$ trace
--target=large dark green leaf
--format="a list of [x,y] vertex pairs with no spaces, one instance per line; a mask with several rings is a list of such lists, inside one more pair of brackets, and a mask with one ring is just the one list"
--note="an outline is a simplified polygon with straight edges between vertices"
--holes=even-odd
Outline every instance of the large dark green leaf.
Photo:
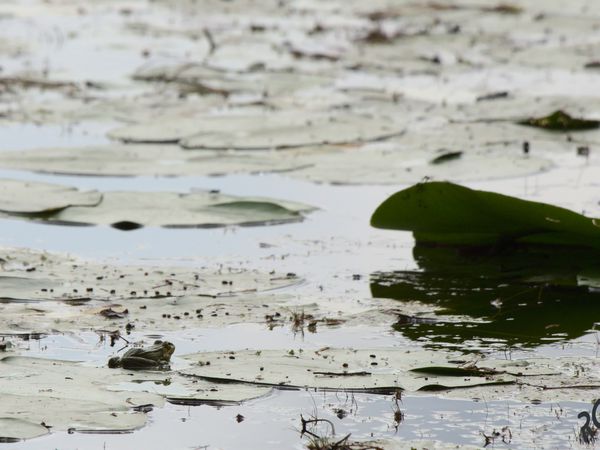
[[600,248],[600,220],[588,218],[572,211],[547,204],[529,201],[491,192],[474,190],[447,182],[429,182],[418,184],[392,195],[379,206],[371,217],[371,225],[378,228],[412,231],[417,242],[447,245],[495,245],[518,244],[542,244],[583,246]]

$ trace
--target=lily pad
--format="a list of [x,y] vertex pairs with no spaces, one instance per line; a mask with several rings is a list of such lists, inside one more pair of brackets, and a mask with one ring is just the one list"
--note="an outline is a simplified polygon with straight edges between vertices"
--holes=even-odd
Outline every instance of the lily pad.
[[[185,227],[216,227],[230,225],[259,225],[294,222],[303,220],[302,213],[315,209],[309,206],[297,203],[250,197],[237,197],[209,192],[194,192],[186,194],[159,192],[129,192],[83,193],[71,188],[55,185],[34,182],[22,183],[8,180],[6,194],[5,206],[2,211],[2,198],[0,194],[0,209],[6,216],[22,217],[25,212],[28,218],[63,224],[86,225],[104,224],[123,230],[131,230],[146,226]],[[16,206],[12,196],[20,201]]]
[[291,159],[277,158],[270,153],[254,152],[233,152],[205,150],[201,152],[191,152],[174,145],[113,144],[106,146],[93,146],[81,148],[54,148],[27,150],[16,152],[0,152],[0,167],[47,173],[82,175],[123,176],[186,176],[193,175],[212,176],[239,173],[273,172],[294,170],[305,163]]
[[490,245],[541,244],[581,246],[600,248],[600,221],[586,217],[569,210],[552,205],[524,200],[491,192],[474,190],[448,182],[428,182],[418,184],[396,193],[383,202],[371,216],[371,225],[378,228],[412,231],[417,242],[446,245]]
[[[145,425],[145,414],[137,412],[132,408],[139,405],[150,404],[160,406],[165,402],[161,396],[145,392],[110,392],[105,386],[130,378],[124,371],[118,374],[106,369],[82,367],[74,363],[23,357],[7,357],[0,360],[0,365],[3,381],[1,389],[3,401],[0,407],[0,418],[19,418],[31,424],[44,424],[55,430],[66,430],[72,428],[79,430],[97,430],[130,431]],[[17,438],[31,438],[31,428],[17,427],[13,432],[21,434]]]
[[184,378],[173,372],[163,373],[144,371],[131,372],[126,370],[84,366],[75,362],[23,357],[6,357],[0,360],[0,371],[3,381],[0,390],[3,400],[0,406],[0,436],[17,439],[25,439],[45,434],[49,431],[114,432],[127,432],[142,427],[146,422],[146,411],[162,406],[166,400],[182,404],[217,404],[219,400],[226,404],[233,404],[269,393],[269,388],[240,386],[223,389],[213,384]]
[[600,121],[576,118],[572,117],[568,114],[560,110],[558,110],[553,113],[545,117],[525,119],[518,124],[546,129],[552,131],[561,131],[565,132],[572,131],[582,131],[596,129],[600,127]]
[[[536,155],[523,155],[520,142],[510,146],[506,144],[493,145],[482,142],[465,142],[467,133],[480,133],[478,128],[474,130],[464,130],[464,136],[459,135],[446,142],[453,147],[462,146],[461,156],[446,158],[442,162],[435,159],[458,152],[441,150],[443,138],[430,134],[425,143],[424,133],[353,147],[328,146],[306,147],[278,152],[246,150],[225,151],[217,150],[188,151],[175,145],[118,144],[77,148],[52,148],[0,153],[0,167],[48,173],[83,175],[120,176],[154,175],[159,176],[219,175],[237,173],[284,172],[292,177],[339,184],[379,184],[419,182],[424,176],[457,180],[464,180],[524,175],[546,170],[552,166],[551,161]],[[483,128],[482,133],[489,135],[489,130]]]
[[438,363],[449,364],[452,354],[440,352],[414,351],[399,349],[337,349],[327,347],[317,351],[283,351],[279,350],[254,352],[249,351],[204,353],[185,357],[195,365],[182,370],[182,374],[192,376],[211,381],[242,383],[270,386],[287,389],[315,388],[325,390],[333,390],[380,393],[388,394],[404,389],[413,391],[422,390],[464,388],[475,385],[514,382],[511,377],[472,376],[460,378],[455,376],[439,375],[425,376],[411,370]]
[[[39,301],[88,302],[93,300],[118,302],[123,300],[140,298],[173,299],[180,297],[208,296],[213,297],[234,295],[240,293],[248,293],[280,287],[296,283],[299,278],[292,276],[262,273],[257,271],[176,267],[129,266],[92,262],[56,254],[30,251],[10,248],[4,249],[0,274],[1,297],[6,300]],[[59,311],[55,314],[70,317],[68,311]],[[111,305],[103,303],[102,309]]]
[[254,114],[232,114],[205,116],[188,119],[166,117],[157,121],[124,127],[111,131],[109,137],[127,142],[181,143],[184,148],[229,149],[271,149],[297,147],[319,144],[342,144],[382,139],[399,133],[403,130],[384,120],[344,113],[335,115],[314,113],[268,112]]
[[526,157],[519,151],[501,146],[494,146],[483,147],[476,151],[466,151],[458,158],[452,158],[443,163],[431,164],[439,155],[435,150],[407,148],[408,144],[398,141],[368,144],[360,148],[348,148],[304,155],[296,159],[298,164],[302,161],[306,164],[288,173],[291,177],[306,179],[317,182],[327,182],[335,184],[391,184],[420,182],[423,178],[440,178],[461,181],[479,179],[499,178],[537,173],[548,169],[553,165],[550,161],[540,157]]
[[230,225],[252,226],[296,222],[303,220],[302,213],[314,210],[310,206],[289,202],[281,202],[263,198],[242,198],[207,192],[195,192],[188,194],[171,193],[119,192],[105,192],[101,203],[94,208],[78,207],[69,208],[51,216],[47,220],[60,223],[83,224],[103,224],[122,229],[132,229],[145,226],[184,227],[198,227],[209,228]]
[[16,442],[20,440],[38,437],[48,434],[49,430],[43,425],[16,418],[5,417],[0,419],[0,442],[4,443],[11,442]]
[[332,77],[325,74],[311,74],[281,71],[277,72],[254,71],[246,73],[226,72],[195,62],[189,62],[184,64],[164,65],[146,65],[137,70],[133,77],[137,80],[156,82],[166,82],[173,83],[180,91],[196,93],[202,95],[216,94],[224,96],[243,94],[248,94],[264,96],[268,98],[281,98],[294,92],[306,90],[331,83]]
[[92,207],[98,205],[102,199],[102,195],[96,191],[83,192],[75,188],[45,183],[31,182],[6,179],[0,180],[0,212],[12,214],[51,214],[72,206],[77,206]]

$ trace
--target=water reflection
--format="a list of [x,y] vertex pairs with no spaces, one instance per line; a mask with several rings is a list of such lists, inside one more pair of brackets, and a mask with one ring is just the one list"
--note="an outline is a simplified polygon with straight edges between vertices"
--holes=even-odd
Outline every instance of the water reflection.
[[[420,270],[410,271],[376,272],[371,277],[371,290],[373,297],[392,298],[404,303],[406,314],[401,314],[394,328],[410,339],[424,341],[426,346],[447,346],[467,349],[477,345],[489,346],[534,347],[552,340],[573,339],[586,333],[600,318],[600,254],[587,250],[544,248],[516,248],[500,251],[468,251],[451,248],[416,246],[413,253]],[[410,301],[416,301],[435,307],[435,318],[424,319],[411,312]],[[459,321],[455,316],[463,316]]]

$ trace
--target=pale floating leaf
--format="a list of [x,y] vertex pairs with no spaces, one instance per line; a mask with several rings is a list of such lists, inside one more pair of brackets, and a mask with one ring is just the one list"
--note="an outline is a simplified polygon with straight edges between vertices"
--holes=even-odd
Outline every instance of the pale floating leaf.
[[292,202],[278,201],[264,198],[227,196],[219,193],[205,192],[194,192],[187,194],[160,192],[128,192],[84,193],[64,186],[33,182],[15,182],[5,180],[5,206],[2,210],[2,196],[0,191],[0,209],[6,216],[28,218],[63,224],[88,225],[102,224],[125,230],[129,230],[147,226],[186,227],[216,227],[230,225],[240,225],[245,226],[295,222],[303,220],[303,213],[313,210],[310,206]]
[[461,444],[450,444],[447,442],[435,440],[414,439],[408,440],[402,439],[401,441],[396,439],[377,439],[379,440],[367,441],[351,442],[350,445],[355,445],[355,447],[350,447],[349,450],[356,448],[356,450],[366,449],[403,450],[413,450],[417,449],[422,450],[474,450],[481,449],[481,446],[477,446]]
[[[132,378],[124,371],[115,371],[108,369],[83,367],[75,363],[43,359],[20,357],[7,357],[0,360],[0,365],[3,382],[0,388],[3,400],[0,406],[0,417],[9,418],[19,418],[32,424],[44,424],[57,431],[72,428],[79,430],[99,430],[128,431],[144,426],[146,418],[144,414],[134,411],[133,407],[146,404],[162,405],[165,399],[161,396],[145,392],[112,392],[107,389],[107,385]],[[20,427],[15,430],[30,435],[16,436],[22,438],[30,437],[31,428]]]
[[489,387],[479,386],[461,392],[455,391],[448,391],[444,393],[444,397],[455,398],[466,398],[506,400],[528,402],[546,402],[577,401],[589,403],[591,393],[597,391],[600,387],[600,378],[593,358],[583,357],[534,357],[530,358],[517,358],[510,360],[491,359],[478,362],[478,366],[517,374],[520,382],[514,385],[500,385]]
[[191,152],[174,145],[127,145],[94,146],[82,148],[52,148],[0,153],[0,167],[49,173],[81,175],[124,176],[186,176],[195,175],[210,176],[237,173],[255,173],[289,171],[301,166],[302,161],[295,162],[292,158],[279,158],[269,153],[255,152],[230,152],[206,150],[201,152]]
[[48,434],[49,430],[41,424],[32,423],[22,419],[16,418],[4,417],[0,419],[0,442],[6,443],[20,441],[18,440],[30,439]]
[[258,69],[263,70],[284,71],[282,70],[298,69],[293,57],[286,52],[278,51],[276,46],[264,40],[253,39],[245,36],[240,39],[232,39],[227,42],[222,42],[207,59],[206,64],[208,67],[226,72],[246,72]]
[[185,375],[191,375],[207,380],[223,382],[236,382],[279,387],[283,389],[318,388],[316,389],[382,393],[392,393],[398,390],[442,390],[487,384],[508,383],[513,381],[510,376],[490,377],[483,376],[477,377],[425,376],[410,371],[413,369],[434,364],[449,364],[451,353],[384,349],[337,349],[328,347],[318,351],[280,350],[204,353],[185,356],[189,361],[196,364],[180,372]]
[[225,96],[235,94],[254,94],[265,95],[269,98],[278,98],[294,92],[298,92],[320,86],[331,84],[331,77],[324,74],[312,74],[288,72],[264,72],[264,71],[244,73],[226,72],[208,67],[204,65],[192,62],[183,64],[167,65],[146,65],[135,72],[134,78],[138,80],[147,81],[168,82],[175,83],[181,91],[196,93],[204,96],[215,94]]
[[433,151],[423,150],[417,151],[404,148],[404,144],[389,143],[368,145],[358,149],[337,150],[319,154],[307,155],[300,160],[307,162],[304,166],[288,174],[293,177],[306,179],[317,182],[327,182],[337,184],[390,184],[419,182],[425,178],[459,180],[472,180],[521,176],[540,172],[551,168],[553,163],[541,157],[525,156],[519,148],[507,149],[503,146],[490,146],[477,150],[463,151],[460,157],[441,164],[429,163],[440,155]]
[[202,227],[207,228],[232,225],[252,226],[295,222],[303,220],[303,212],[312,211],[312,207],[296,203],[279,201],[262,198],[244,198],[206,192],[195,192],[188,194],[158,192],[154,193],[136,192],[105,192],[101,203],[94,208],[74,207],[58,212],[47,220],[62,223],[85,224],[100,224],[109,225],[121,229],[134,229],[143,226],[186,227]]
[[18,249],[3,249],[4,256],[0,275],[1,297],[8,300],[59,300],[69,302],[86,302],[91,300],[118,301],[133,298],[173,298],[187,296],[209,296],[232,295],[276,288],[292,284],[299,280],[296,276],[281,276],[253,271],[239,270],[209,270],[205,268],[130,266],[97,263],[48,253],[42,253]]
[[246,149],[251,150],[296,147],[319,144],[342,144],[382,139],[400,133],[401,128],[385,120],[366,117],[346,113],[334,115],[311,113],[273,112],[260,114],[232,114],[197,117],[192,119],[172,118],[167,117],[159,121],[124,127],[109,132],[110,137],[128,142],[180,142],[186,148],[229,149]]
[[228,384],[216,383],[182,376],[175,372],[170,372],[164,380],[144,375],[139,377],[133,376],[131,380],[111,385],[108,389],[112,391],[135,392],[148,392],[163,396],[170,403],[188,405],[208,405],[219,406],[238,405],[245,401],[255,399],[267,395],[273,390],[269,387],[244,384]]
[[6,357],[0,360],[0,371],[3,382],[0,387],[3,401],[0,407],[0,437],[23,439],[39,436],[48,432],[47,426],[53,431],[112,432],[127,432],[144,426],[146,422],[146,411],[153,407],[161,407],[165,401],[182,404],[205,404],[222,405],[235,404],[267,394],[270,388],[250,386],[223,387],[183,377],[174,372],[130,371],[100,367],[87,367],[75,362],[23,357]]
[[23,181],[6,179],[0,180],[0,212],[19,214],[41,214],[52,213],[73,206],[77,206],[92,207],[98,205],[102,199],[102,194],[96,191],[83,192],[75,188],[45,183]]

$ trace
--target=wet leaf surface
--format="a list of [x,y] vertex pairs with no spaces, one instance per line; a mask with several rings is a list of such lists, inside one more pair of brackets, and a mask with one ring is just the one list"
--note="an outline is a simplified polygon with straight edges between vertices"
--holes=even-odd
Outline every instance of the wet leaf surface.
[[241,198],[210,192],[194,192],[186,194],[159,192],[106,192],[101,194],[97,192],[85,193],[63,186],[30,182],[24,183],[5,179],[5,193],[4,208],[0,197],[0,210],[7,216],[42,220],[50,223],[80,225],[109,225],[121,230],[127,231],[147,226],[186,227],[217,227],[229,225],[251,226],[293,222],[304,220],[302,213],[314,209],[309,206],[291,202],[279,202],[261,198]]
[[75,188],[43,183],[26,182],[5,179],[0,181],[0,211],[9,214],[14,214],[41,215],[52,214],[72,206],[96,207],[102,200],[102,194],[94,191],[86,192],[79,191]]
[[[160,407],[166,400],[194,403],[210,402],[211,398],[235,402],[257,397],[268,393],[268,389],[247,387],[229,388],[226,393],[220,394],[221,389],[209,383],[193,382],[176,374],[145,371],[130,372],[126,370],[84,366],[78,363],[54,360],[12,356],[0,360],[1,371],[4,382],[2,386],[2,430],[8,438],[25,439],[45,434],[49,431],[92,432],[96,433],[107,432],[115,433],[132,431],[143,426],[147,418],[146,412],[154,407]],[[15,415],[21,419],[16,422],[10,417]],[[43,423],[43,429],[38,425]]]
[[229,149],[279,149],[321,144],[343,144],[382,139],[400,133],[402,129],[381,120],[346,114],[333,115],[296,113],[291,112],[263,113],[256,111],[251,114],[233,114],[218,116],[201,116],[193,119],[171,118],[162,118],[155,122],[130,126],[111,131],[108,136],[127,142],[181,143],[184,148]]
[[229,152],[204,150],[200,152],[189,152],[177,146],[151,145],[110,145],[81,148],[63,148],[27,150],[18,152],[0,152],[0,163],[1,167],[47,173],[97,176],[142,176],[146,175],[157,176],[179,176],[202,175],[214,176],[241,172],[249,173],[275,172],[292,170],[306,163],[283,158],[275,158],[269,153],[245,152]]
[[213,381],[228,383],[249,383],[255,385],[273,386],[282,389],[297,389],[310,388],[351,392],[367,392],[385,394],[392,394],[398,390],[432,390],[434,386],[439,390],[446,390],[499,382],[514,382],[509,376],[492,379],[488,374],[458,379],[453,374],[441,373],[422,375],[412,369],[438,362],[447,362],[453,355],[440,352],[428,352],[381,349],[366,349],[362,350],[325,348],[317,351],[271,351],[206,353],[186,356],[194,365],[181,373]]
[[4,249],[0,275],[0,283],[2,287],[2,298],[6,300],[35,301],[50,300],[77,303],[85,303],[93,300],[108,301],[118,301],[130,299],[157,299],[200,296],[213,297],[255,292],[289,285],[298,281],[297,276],[291,276],[263,273],[256,271],[233,269],[217,269],[158,266],[129,266],[87,261],[68,256],[17,249]]
[[509,246],[515,244],[538,244],[584,246],[596,248],[600,245],[600,233],[597,220],[585,217],[572,211],[547,204],[528,201],[491,192],[473,190],[462,186],[446,182],[424,182],[396,193],[383,202],[371,216],[371,225],[380,228],[412,231],[417,242],[444,245],[468,245]]

